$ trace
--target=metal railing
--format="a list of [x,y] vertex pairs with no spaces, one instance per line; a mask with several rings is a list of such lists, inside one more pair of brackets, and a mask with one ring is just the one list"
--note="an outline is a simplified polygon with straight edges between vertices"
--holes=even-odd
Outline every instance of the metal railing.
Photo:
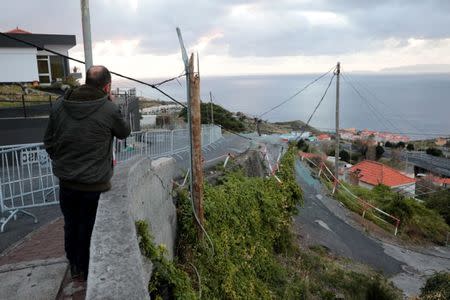
[[[4,231],[6,224],[20,213],[33,217],[36,223],[38,218],[25,209],[55,204],[59,202],[58,196],[59,182],[52,172],[51,161],[42,143],[20,145],[0,146],[0,232]],[[138,156],[146,156],[152,158],[175,155],[189,150],[189,134],[187,129],[179,129],[175,130],[161,130],[134,132],[124,140],[113,140],[115,162],[120,163]],[[202,125],[202,146],[206,147],[216,142],[222,138],[221,128],[213,125]]]

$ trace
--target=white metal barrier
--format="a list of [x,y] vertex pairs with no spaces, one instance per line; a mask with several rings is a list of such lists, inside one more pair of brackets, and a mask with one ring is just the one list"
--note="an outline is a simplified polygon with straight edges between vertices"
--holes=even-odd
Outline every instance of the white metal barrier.
[[[58,179],[52,174],[51,161],[42,143],[34,144],[0,146],[0,232],[4,231],[6,224],[20,213],[33,217],[36,223],[38,218],[26,210],[34,207],[58,204],[58,196],[59,184]],[[179,129],[177,130],[161,130],[134,132],[126,139],[113,141],[115,160],[119,163],[140,155],[152,158],[172,155],[189,150],[189,133],[187,129]],[[222,138],[221,128],[213,125],[202,125],[202,147],[207,147]]]
[[1,167],[0,176],[0,232],[3,232],[5,226],[12,218],[16,218],[18,213],[22,213],[33,217],[35,222],[37,222],[37,217],[26,211],[27,208],[49,205],[58,203],[57,192],[58,186],[58,181],[53,175],[51,167],[51,162],[42,144],[29,145],[16,148],[8,148],[0,152]]

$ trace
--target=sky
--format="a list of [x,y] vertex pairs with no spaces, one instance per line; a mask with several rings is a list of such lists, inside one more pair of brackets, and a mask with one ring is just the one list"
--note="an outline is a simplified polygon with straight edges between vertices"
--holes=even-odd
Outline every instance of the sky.
[[[90,0],[90,7],[94,64],[105,64],[109,69],[141,78],[165,77],[178,75],[184,70],[175,28],[180,26],[188,52],[199,53],[201,74],[209,76],[226,75],[321,73],[327,71],[339,60],[344,71],[353,72],[405,71],[412,72],[418,69],[422,72],[450,70],[450,0],[268,0],[252,1],[230,0]],[[0,31],[6,31],[18,27],[33,33],[76,34],[77,46],[71,49],[69,55],[83,60],[80,0],[75,0],[0,0]]]

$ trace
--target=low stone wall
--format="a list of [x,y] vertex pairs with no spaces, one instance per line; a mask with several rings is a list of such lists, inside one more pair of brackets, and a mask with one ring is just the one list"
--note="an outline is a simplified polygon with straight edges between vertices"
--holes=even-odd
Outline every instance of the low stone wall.
[[142,158],[118,165],[112,181],[113,189],[101,196],[91,242],[88,285],[86,299],[149,299],[147,286],[151,275],[152,265],[140,255],[135,226],[135,220],[145,220],[150,225],[156,244],[165,244],[169,253],[169,257],[173,259],[173,255],[176,233],[176,209],[172,199],[172,180],[175,170],[175,160],[171,158],[161,158],[152,162],[147,158]]

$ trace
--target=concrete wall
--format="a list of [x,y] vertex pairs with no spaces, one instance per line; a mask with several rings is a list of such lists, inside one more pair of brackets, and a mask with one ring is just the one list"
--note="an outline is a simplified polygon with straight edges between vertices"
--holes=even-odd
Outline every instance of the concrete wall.
[[37,48],[0,48],[0,82],[30,82],[39,80],[38,75],[37,61],[36,57],[37,53]]
[[134,224],[136,220],[146,220],[150,225],[156,244],[165,244],[169,252],[169,257],[173,258],[176,233],[176,208],[172,201],[172,180],[175,170],[175,160],[171,158],[161,158],[152,162],[147,158],[142,158],[119,165],[112,180],[113,189],[101,196],[91,242],[88,286],[86,299],[149,299],[147,286],[151,275],[152,265],[140,253]]

